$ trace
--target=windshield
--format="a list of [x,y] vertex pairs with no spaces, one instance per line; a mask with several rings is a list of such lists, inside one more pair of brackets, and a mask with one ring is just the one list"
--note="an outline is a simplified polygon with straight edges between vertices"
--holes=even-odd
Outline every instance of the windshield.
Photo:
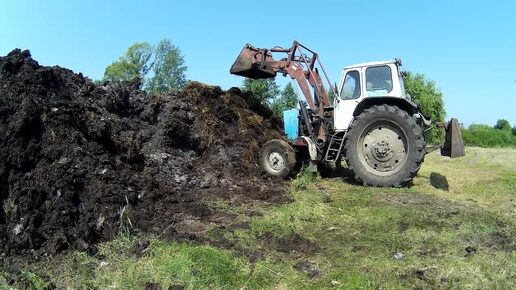
[[391,92],[393,87],[391,70],[389,66],[379,66],[377,67],[371,67],[367,68],[365,73],[366,77],[366,86],[368,96],[380,96],[385,95]]

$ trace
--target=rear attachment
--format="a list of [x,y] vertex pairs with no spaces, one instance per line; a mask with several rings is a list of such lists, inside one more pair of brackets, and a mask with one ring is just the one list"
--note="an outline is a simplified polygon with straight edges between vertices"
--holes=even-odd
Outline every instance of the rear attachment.
[[445,128],[445,142],[441,148],[441,156],[447,156],[453,158],[460,157],[465,155],[464,143],[462,137],[460,126],[457,119],[452,118],[447,124]]

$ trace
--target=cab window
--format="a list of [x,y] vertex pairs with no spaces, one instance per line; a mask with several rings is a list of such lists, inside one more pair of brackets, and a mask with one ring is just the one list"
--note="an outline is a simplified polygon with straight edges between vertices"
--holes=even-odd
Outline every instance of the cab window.
[[392,81],[392,77],[391,68],[388,66],[379,66],[377,67],[371,67],[367,68],[365,73],[366,81],[366,89],[369,96],[379,96],[384,95],[391,92],[393,87]]
[[340,93],[340,98],[343,99],[355,99],[360,97],[360,76],[358,71],[349,71],[346,75],[342,89]]

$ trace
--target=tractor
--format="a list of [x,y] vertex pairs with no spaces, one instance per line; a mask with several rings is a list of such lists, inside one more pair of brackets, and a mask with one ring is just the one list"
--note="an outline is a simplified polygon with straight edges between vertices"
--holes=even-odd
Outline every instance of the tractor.
[[[275,47],[270,49],[256,48],[249,44],[246,44],[230,69],[229,73],[253,79],[274,78],[279,73],[290,77],[296,81],[306,101],[300,101],[298,108],[283,111],[285,139],[276,139],[266,142],[261,149],[259,162],[261,169],[269,175],[284,178],[293,177],[302,166],[307,166],[311,170],[319,170],[340,164],[343,157],[346,161],[349,169],[356,180],[365,185],[388,187],[398,187],[408,185],[421,167],[425,155],[433,149],[427,148],[423,133],[433,127],[445,128],[445,143],[440,146],[441,155],[453,158],[464,156],[464,145],[457,119],[452,118],[448,123],[434,123],[422,113],[418,106],[405,91],[401,60],[397,59],[391,61],[371,62],[345,67],[339,83],[332,85],[317,53],[295,40],[290,48]],[[322,74],[335,98],[331,104],[322,80]],[[286,57],[275,61],[272,54],[286,54]]]

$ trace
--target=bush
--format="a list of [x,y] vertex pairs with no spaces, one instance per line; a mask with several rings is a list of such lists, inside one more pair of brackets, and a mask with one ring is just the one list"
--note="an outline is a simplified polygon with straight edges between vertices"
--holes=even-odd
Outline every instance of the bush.
[[[404,79],[404,83],[406,91],[419,106],[424,115],[430,118],[431,121],[435,122],[439,122],[443,121],[446,114],[444,106],[443,95],[439,88],[436,85],[434,81],[429,80],[422,74],[414,74],[410,72],[406,72]],[[444,132],[436,128],[429,130],[425,136],[428,143],[441,144],[444,139]]]
[[466,146],[489,147],[516,147],[516,135],[512,134],[515,130],[505,130],[495,129],[487,125],[481,124],[471,124],[468,129],[463,129],[462,132],[463,138]]
[[504,130],[511,130],[511,126],[508,120],[504,119],[499,119],[495,125],[494,127],[495,129]]

